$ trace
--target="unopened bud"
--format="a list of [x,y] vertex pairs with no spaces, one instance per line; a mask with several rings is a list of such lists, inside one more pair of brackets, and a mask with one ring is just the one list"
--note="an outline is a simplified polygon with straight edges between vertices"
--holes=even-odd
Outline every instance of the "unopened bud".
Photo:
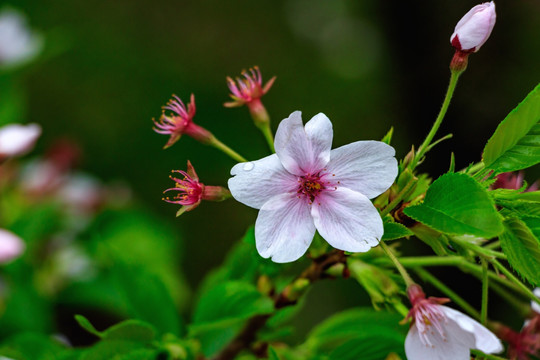
[[477,52],[484,43],[486,42],[490,35],[494,26],[496,19],[495,5],[493,1],[492,2],[480,4],[472,8],[458,23],[450,39],[452,46],[457,50],[467,52]]

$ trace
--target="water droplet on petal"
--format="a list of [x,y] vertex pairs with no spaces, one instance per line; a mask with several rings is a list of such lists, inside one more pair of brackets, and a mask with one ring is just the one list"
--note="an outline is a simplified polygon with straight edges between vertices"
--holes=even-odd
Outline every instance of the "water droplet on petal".
[[250,162],[248,162],[244,164],[243,169],[245,171],[251,171],[254,167],[254,163]]

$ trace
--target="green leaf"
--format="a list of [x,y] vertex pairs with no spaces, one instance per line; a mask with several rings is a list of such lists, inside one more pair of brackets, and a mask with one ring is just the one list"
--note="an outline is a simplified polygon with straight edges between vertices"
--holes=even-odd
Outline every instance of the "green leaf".
[[182,325],[179,314],[170,294],[160,278],[141,266],[129,265],[119,263],[115,266],[116,284],[118,291],[122,294],[125,301],[128,316],[145,321],[156,327],[160,332],[165,333],[169,332],[178,335],[182,334]]
[[381,241],[386,241],[393,240],[409,236],[414,235],[413,232],[403,225],[399,223],[391,222],[384,222],[384,233],[382,237]]
[[272,346],[269,346],[268,349],[268,360],[281,360],[276,351]]
[[141,343],[136,342],[127,340],[111,340],[107,341],[101,341],[86,351],[80,358],[80,360],[101,360],[106,359],[115,360],[126,359],[124,356],[138,350],[146,350],[146,345]]
[[13,336],[4,341],[0,347],[0,357],[3,356],[19,360],[45,360],[56,359],[59,354],[64,351],[65,348],[53,339],[45,335],[37,333],[22,333]]
[[368,293],[371,299],[374,308],[378,310],[380,305],[387,304],[400,301],[398,296],[400,288],[391,276],[391,272],[377,267],[357,259],[350,258],[348,261],[348,267],[352,277],[360,283]]
[[240,242],[236,243],[227,255],[223,265],[208,275],[199,289],[200,293],[204,293],[213,287],[221,283],[228,281],[244,281],[254,284],[260,274],[273,275],[283,273],[284,265],[275,263],[268,259],[262,258],[258,253],[255,246],[254,228],[252,225],[243,237]]
[[155,359],[158,355],[159,351],[153,348],[153,342],[156,336],[156,331],[153,326],[145,322],[137,320],[126,320],[110,327],[106,330],[102,332],[97,331],[86,318],[80,315],[76,315],[76,320],[87,330],[96,335],[101,337],[101,341],[86,351],[80,360],[90,360],[107,359],[124,360]]
[[384,137],[381,140],[381,142],[383,142],[389,145],[390,145],[392,138],[394,129],[395,128],[391,127]]
[[386,358],[391,353],[398,353],[404,356],[404,339],[401,337],[391,333],[381,331],[377,331],[372,333],[366,333],[361,336],[350,340],[333,350],[329,355],[328,360],[356,360],[360,359],[365,360],[381,360]]
[[274,310],[274,305],[271,299],[263,295],[252,285],[246,282],[234,281],[219,284],[202,295],[194,313],[193,323],[189,328],[190,335],[198,338],[201,342],[204,354],[209,357],[214,354],[237,334],[246,320],[255,315],[271,314]]
[[136,349],[138,350],[130,351],[129,353],[122,355],[118,357],[118,360],[151,360],[163,358],[166,359],[169,357],[157,357],[160,355],[160,351],[153,349]]
[[492,199],[481,185],[468,175],[457,173],[448,173],[443,175],[430,186],[426,194],[424,202],[418,205],[405,208],[404,213],[408,216],[437,230],[446,234],[461,235],[468,234],[489,239],[498,235],[504,230],[500,216],[496,210]]
[[540,162],[540,83],[498,126],[495,132],[486,145],[483,154],[483,161],[486,167],[495,170],[496,173],[509,172],[527,168]]
[[54,312],[50,300],[40,295],[32,282],[32,274],[29,268],[23,268],[27,273],[22,274],[16,278],[14,282],[10,284],[9,291],[6,295],[5,303],[2,315],[0,318],[0,338],[23,331],[33,331],[43,333],[53,332],[54,322],[53,316]]
[[91,246],[96,254],[96,258],[104,263],[115,263],[119,260],[124,263],[143,267],[160,278],[167,288],[169,293],[180,308],[188,301],[189,290],[185,280],[179,270],[181,266],[180,262],[181,254],[179,247],[180,241],[174,229],[153,216],[142,211],[129,210],[119,211],[109,210],[100,215],[89,231],[92,241]]
[[540,220],[538,217],[534,216],[526,216],[521,218],[521,219],[527,226],[532,232],[537,239],[540,239]]
[[82,315],[77,314],[73,317],[75,317],[75,319],[79,325],[90,333],[100,338],[102,338],[103,337],[103,333],[97,330],[90,322],[87,318]]
[[[507,256],[508,261],[513,268],[518,273],[532,284],[536,286],[540,285],[540,243],[535,234],[540,235],[540,219],[534,218],[528,218],[526,222],[516,218],[510,218],[505,220],[505,232],[500,236],[501,246],[503,251]],[[531,225],[530,229],[527,225]]]
[[[332,316],[317,326],[312,330],[303,346],[304,346],[315,352],[327,352],[337,348],[351,340],[356,339],[372,339],[368,344],[375,342],[375,337],[383,337],[386,341],[391,339],[403,347],[407,327],[398,325],[402,319],[401,315],[387,312],[377,312],[370,308],[357,308],[344,311]],[[397,348],[392,351],[402,351]]]
[[114,339],[135,341],[138,342],[148,342],[153,341],[156,335],[156,329],[151,325],[145,322],[138,320],[130,319],[117,324],[112,326],[106,330],[103,334],[104,339],[109,340]]
[[536,217],[540,217],[540,202],[524,200],[515,200],[510,201],[506,200],[501,200],[497,201],[497,204],[513,212],[519,217],[527,216]]

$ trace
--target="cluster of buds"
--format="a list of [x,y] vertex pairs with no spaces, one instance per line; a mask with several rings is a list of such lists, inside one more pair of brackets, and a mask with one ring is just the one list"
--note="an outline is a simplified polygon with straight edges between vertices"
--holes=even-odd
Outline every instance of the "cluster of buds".
[[[154,126],[154,131],[160,134],[169,135],[169,139],[163,148],[168,148],[178,141],[183,134],[187,135],[201,143],[213,146],[221,150],[239,162],[248,161],[221,142],[208,130],[198,125],[193,121],[196,111],[195,98],[193,93],[187,106],[176,94],[162,109],[162,114],[158,120],[152,119]],[[242,73],[243,78],[237,78],[236,82],[229,77],[227,79],[228,85],[231,92],[230,96],[234,101],[226,103],[223,106],[232,107],[246,105],[249,109],[255,123],[263,132],[266,137],[273,143],[269,125],[270,119],[260,99],[265,94],[269,91],[275,79],[275,76],[263,86],[261,73],[257,66]],[[229,190],[219,186],[205,186],[199,179],[191,163],[188,161],[187,171],[176,170],[172,172],[182,174],[182,179],[172,176],[171,179],[175,181],[175,187],[167,189],[163,193],[176,192],[173,197],[164,197],[163,200],[168,202],[183,205],[177,212],[178,217],[184,212],[192,210],[198,206],[202,200],[221,201],[231,196]]]

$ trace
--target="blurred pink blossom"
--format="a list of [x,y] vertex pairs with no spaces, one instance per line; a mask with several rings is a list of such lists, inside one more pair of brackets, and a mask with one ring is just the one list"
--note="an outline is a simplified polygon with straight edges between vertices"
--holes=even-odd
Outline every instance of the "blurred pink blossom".
[[25,244],[21,238],[9,231],[0,228],[0,264],[4,264],[9,262],[15,259],[21,255],[24,251],[26,247]]
[[31,150],[41,134],[41,127],[37,124],[19,125],[21,124],[10,124],[0,128],[0,160],[11,157],[23,155]]

